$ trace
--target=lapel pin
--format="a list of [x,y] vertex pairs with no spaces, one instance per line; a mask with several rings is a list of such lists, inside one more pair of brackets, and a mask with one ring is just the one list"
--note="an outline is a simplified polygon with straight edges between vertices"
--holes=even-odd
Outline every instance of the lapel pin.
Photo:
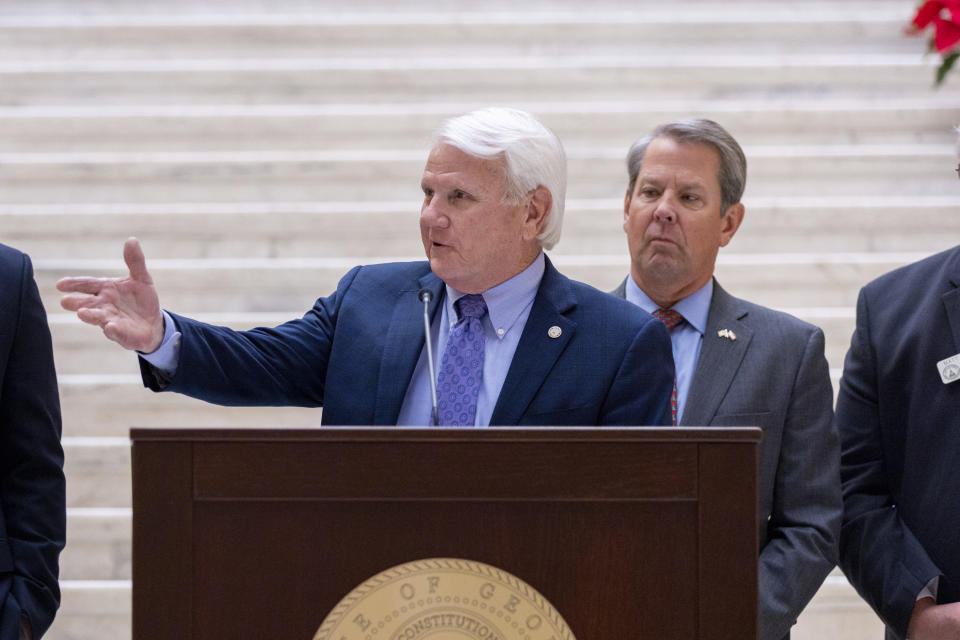
[[554,325],[548,329],[547,334],[550,338],[555,339],[560,337],[562,333],[562,329],[558,326]]
[[949,384],[960,380],[960,353],[951,357],[945,359],[937,363],[937,365],[943,384]]
[[719,330],[717,335],[722,338],[726,338],[732,341],[736,341],[736,334],[732,331],[728,329]]

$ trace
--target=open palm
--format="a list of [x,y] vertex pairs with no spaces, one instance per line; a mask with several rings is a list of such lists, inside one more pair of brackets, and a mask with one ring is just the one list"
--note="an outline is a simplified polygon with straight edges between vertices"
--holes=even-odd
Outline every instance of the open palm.
[[157,349],[162,342],[164,330],[163,318],[158,297],[153,281],[146,268],[144,255],[137,238],[129,238],[124,245],[124,259],[129,270],[129,275],[121,278],[69,277],[57,281],[57,290],[68,294],[61,299],[61,305],[64,309],[77,312],[79,319],[86,323],[100,326],[105,336],[126,348],[148,353]]

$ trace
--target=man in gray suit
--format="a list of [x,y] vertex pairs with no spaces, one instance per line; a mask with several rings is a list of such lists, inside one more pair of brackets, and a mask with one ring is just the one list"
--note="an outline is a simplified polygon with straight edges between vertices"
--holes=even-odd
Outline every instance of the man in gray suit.
[[759,473],[759,639],[772,640],[789,637],[790,628],[836,562],[841,508],[838,437],[832,423],[832,392],[822,330],[795,317],[732,297],[712,278],[719,248],[728,244],[744,219],[744,207],[740,202],[745,183],[746,159],[739,145],[720,125],[708,120],[685,120],[662,125],[633,144],[627,156],[629,183],[624,200],[624,223],[631,259],[630,274],[615,292],[664,320],[670,330],[676,367],[675,423],[684,426],[759,426],[763,428]]

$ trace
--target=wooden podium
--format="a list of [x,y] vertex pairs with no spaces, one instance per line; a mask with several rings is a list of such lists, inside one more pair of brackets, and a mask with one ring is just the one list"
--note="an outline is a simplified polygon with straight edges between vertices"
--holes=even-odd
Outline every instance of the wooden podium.
[[556,607],[578,640],[746,639],[756,637],[757,561],[756,478],[760,430],[750,428],[454,429],[133,429],[133,640],[312,639],[323,620],[344,596],[373,576],[397,565],[427,558],[461,558],[492,565],[526,582]]

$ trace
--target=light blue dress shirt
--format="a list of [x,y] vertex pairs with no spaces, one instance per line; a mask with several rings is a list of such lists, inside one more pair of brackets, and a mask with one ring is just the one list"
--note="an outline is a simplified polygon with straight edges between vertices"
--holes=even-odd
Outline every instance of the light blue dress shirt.
[[[485,332],[484,367],[481,387],[479,391],[475,427],[488,425],[537,293],[545,268],[544,255],[542,251],[526,269],[512,278],[482,293],[488,312],[481,321]],[[405,426],[432,426],[432,404],[430,379],[426,348],[424,344],[399,413],[397,424]],[[442,309],[434,317],[431,327],[434,355],[434,369],[438,370],[451,329],[458,319],[453,303],[464,294],[446,285]],[[181,337],[171,316],[164,310],[165,334],[161,347],[149,354],[140,354],[147,362],[171,377],[176,372]]]
[[[481,320],[485,335],[483,376],[478,396],[475,426],[488,426],[494,409],[538,290],[545,268],[544,256],[542,251],[530,266],[512,278],[482,293],[488,312]],[[398,426],[428,426],[432,424],[432,403],[429,370],[426,350],[424,346],[407,390],[398,418]],[[431,329],[434,352],[434,370],[438,370],[451,329],[458,319],[453,303],[465,294],[447,286],[440,314],[435,314]]]
[[[673,310],[681,314],[686,321],[673,329],[670,333],[677,380],[677,423],[681,420],[699,356],[706,327],[713,290],[713,278],[708,283],[673,306]],[[660,307],[642,291],[629,275],[626,280],[625,295],[627,300],[637,305],[650,314]]]
[[176,328],[175,323],[167,311],[162,310],[164,321],[164,335],[161,345],[154,351],[150,353],[145,353],[138,351],[138,355],[154,367],[170,377],[176,372],[179,356],[179,348],[182,335]]

